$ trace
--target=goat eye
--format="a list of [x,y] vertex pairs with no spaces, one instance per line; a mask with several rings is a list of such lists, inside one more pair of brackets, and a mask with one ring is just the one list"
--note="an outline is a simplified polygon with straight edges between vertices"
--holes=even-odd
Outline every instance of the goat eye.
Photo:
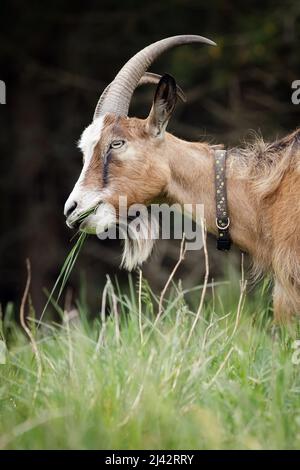
[[120,139],[119,140],[115,140],[111,142],[110,147],[110,148],[114,149],[118,149],[122,147],[125,143],[125,141]]

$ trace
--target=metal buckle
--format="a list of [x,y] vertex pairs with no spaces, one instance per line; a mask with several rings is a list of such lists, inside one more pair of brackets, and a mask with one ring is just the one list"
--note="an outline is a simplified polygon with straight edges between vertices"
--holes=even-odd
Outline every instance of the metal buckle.
[[230,224],[230,219],[231,218],[227,217],[227,224],[224,226],[220,226],[218,222],[218,218],[216,218],[216,225],[219,230],[225,230],[229,228]]

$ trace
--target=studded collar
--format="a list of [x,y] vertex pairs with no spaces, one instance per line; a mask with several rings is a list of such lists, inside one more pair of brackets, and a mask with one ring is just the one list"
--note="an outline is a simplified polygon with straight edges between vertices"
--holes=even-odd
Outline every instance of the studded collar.
[[230,221],[228,210],[227,200],[226,179],[226,161],[227,151],[222,149],[214,149],[215,169],[215,185],[216,213],[217,239],[217,249],[222,251],[226,251],[230,249],[231,245],[231,240],[229,231]]

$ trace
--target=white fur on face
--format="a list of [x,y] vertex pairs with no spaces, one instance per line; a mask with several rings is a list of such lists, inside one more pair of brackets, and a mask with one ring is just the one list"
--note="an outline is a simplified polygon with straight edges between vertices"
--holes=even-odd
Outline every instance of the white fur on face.
[[[100,235],[112,226],[118,223],[116,214],[111,205],[105,202],[110,192],[107,188],[103,189],[88,189],[83,184],[84,179],[92,158],[96,144],[100,141],[105,116],[100,116],[84,130],[80,139],[78,145],[84,156],[84,164],[80,175],[65,205],[65,215],[71,206],[76,202],[77,206],[68,219],[67,224],[71,225],[74,220],[83,212],[99,204],[94,213],[90,214],[81,224],[80,229],[88,233]],[[147,221],[147,216],[142,216],[140,219],[142,233],[139,235],[131,232],[128,237],[124,239],[124,248],[122,260],[122,266],[131,271],[133,269],[144,262],[150,255],[154,245],[154,239],[149,238]],[[126,153],[126,158],[132,158],[136,155],[130,151]]]
[[72,218],[76,218],[78,214],[96,205],[101,200],[101,190],[96,189],[92,190],[84,187],[83,182],[87,170],[91,161],[95,147],[101,136],[105,116],[100,116],[87,127],[83,132],[78,144],[78,146],[81,150],[84,156],[84,164],[80,175],[65,205],[65,215],[69,209],[76,201],[77,205],[76,210],[72,214]]
[[152,252],[155,242],[158,237],[159,229],[159,225],[157,219],[153,218],[151,220],[152,226],[149,222],[148,214],[143,211],[142,210],[138,219],[138,224],[140,229],[137,233],[135,230],[129,230],[128,233],[129,236],[124,239],[124,246],[121,266],[130,271],[139,266],[149,258]]
[[147,239],[143,239],[127,238],[124,241],[124,245],[121,266],[122,267],[129,271],[131,271],[139,266],[149,258],[152,252],[156,240]]
[[80,227],[80,229],[90,234],[96,235],[100,235],[112,226],[117,223],[117,219],[116,214],[114,208],[110,204],[103,202],[99,206],[94,213],[88,216],[84,221]]
[[[80,228],[90,234],[95,234],[102,240],[101,235],[106,232],[104,239],[108,238],[107,231],[118,223],[120,223],[119,230],[127,232],[124,238],[123,254],[121,266],[130,271],[131,271],[148,259],[154,247],[155,241],[158,237],[159,227],[158,221],[152,217],[152,225],[149,224],[148,214],[143,212],[139,215],[137,224],[140,229],[137,231],[131,228],[132,221],[128,226],[125,219],[122,224],[116,214],[116,212],[113,206],[107,203],[101,203],[95,213],[87,217]],[[113,240],[117,234],[116,230],[111,231]]]

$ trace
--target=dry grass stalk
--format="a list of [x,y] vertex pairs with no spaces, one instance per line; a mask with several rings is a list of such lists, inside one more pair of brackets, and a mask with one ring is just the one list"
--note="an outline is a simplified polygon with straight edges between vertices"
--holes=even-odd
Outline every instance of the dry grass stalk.
[[37,365],[37,380],[35,390],[33,396],[33,403],[35,402],[40,385],[42,376],[42,364],[40,354],[34,337],[30,329],[27,325],[25,318],[25,309],[31,283],[31,267],[29,259],[26,259],[27,277],[26,284],[24,292],[21,303],[19,316],[20,318],[20,322],[22,327],[26,333],[30,341],[35,357]]

